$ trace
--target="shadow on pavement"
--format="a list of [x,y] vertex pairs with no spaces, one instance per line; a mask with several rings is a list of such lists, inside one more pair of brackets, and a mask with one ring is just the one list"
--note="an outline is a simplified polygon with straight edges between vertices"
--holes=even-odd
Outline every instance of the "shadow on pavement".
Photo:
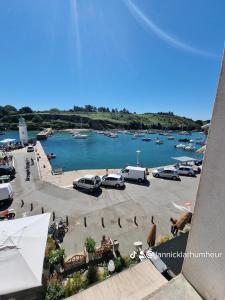
[[76,188],[76,190],[88,195],[92,196],[97,198],[98,197],[102,194],[102,189],[100,188],[92,192],[81,188]]

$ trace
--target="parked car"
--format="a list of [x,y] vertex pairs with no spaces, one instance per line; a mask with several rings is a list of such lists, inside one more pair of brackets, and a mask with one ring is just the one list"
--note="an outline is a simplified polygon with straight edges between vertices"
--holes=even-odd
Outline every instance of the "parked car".
[[98,176],[89,175],[85,175],[85,176],[79,178],[73,181],[73,187],[75,188],[79,188],[93,192],[99,188],[101,184],[101,178]]
[[4,176],[0,176],[0,184],[5,183],[6,183],[10,182],[10,175],[2,175]]
[[203,160],[197,160],[193,163],[197,166],[201,166],[203,162]]
[[101,177],[101,182],[102,180],[101,184],[104,186],[110,186],[118,188],[124,187],[125,185],[124,179],[121,175],[115,174],[107,174],[109,175],[105,175]]
[[177,169],[177,173],[180,175],[195,176],[195,173],[192,167],[188,166],[180,165]]
[[126,181],[127,180],[134,180],[140,182],[140,183],[146,181],[147,178],[146,169],[142,167],[128,166],[123,169],[122,169],[120,173]]
[[28,146],[27,147],[27,152],[34,152],[34,147],[30,145]]
[[160,169],[153,170],[152,175],[154,176],[152,177],[161,178],[166,178],[170,179],[177,180],[180,178],[178,172],[174,169],[158,168]]
[[13,192],[12,187],[10,183],[3,183],[5,184],[0,184],[0,208],[4,206],[7,201],[12,201],[13,199]]
[[16,173],[15,168],[11,166],[3,165],[4,166],[0,166],[0,176],[7,175],[11,176],[10,177],[10,179],[13,179],[14,178]]

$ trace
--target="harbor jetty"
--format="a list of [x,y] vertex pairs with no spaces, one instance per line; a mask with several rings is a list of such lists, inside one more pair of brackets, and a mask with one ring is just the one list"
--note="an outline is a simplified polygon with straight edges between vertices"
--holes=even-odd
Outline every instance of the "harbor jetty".
[[51,136],[52,132],[52,128],[47,128],[45,129],[39,133],[37,135],[37,140],[44,140],[48,138],[50,134]]

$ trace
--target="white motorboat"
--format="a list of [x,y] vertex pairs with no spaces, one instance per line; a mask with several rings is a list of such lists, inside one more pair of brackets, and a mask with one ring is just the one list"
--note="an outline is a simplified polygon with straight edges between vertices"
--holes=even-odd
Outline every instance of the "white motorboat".
[[139,133],[134,134],[138,137],[144,137],[144,133],[139,132]]
[[170,136],[169,135],[168,140],[174,140],[176,138],[172,136]]
[[177,149],[183,149],[187,146],[183,144],[180,144],[173,146]]
[[162,140],[158,139],[154,142],[157,144],[163,144],[164,142]]
[[73,135],[75,139],[86,139],[88,136],[89,135],[77,133]]
[[190,145],[185,146],[184,150],[189,151],[195,151],[196,149],[192,144],[188,144]]
[[113,138],[118,138],[118,134],[112,133],[111,132],[108,136],[108,137]]
[[142,138],[142,141],[148,142],[151,141],[151,138],[147,137],[143,137],[145,138]]

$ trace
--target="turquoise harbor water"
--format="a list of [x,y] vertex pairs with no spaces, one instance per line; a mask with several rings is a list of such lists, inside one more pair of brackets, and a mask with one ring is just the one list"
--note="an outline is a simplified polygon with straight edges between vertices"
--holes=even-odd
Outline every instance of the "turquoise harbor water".
[[[182,156],[190,156],[196,158],[202,158],[202,155],[196,154],[197,153],[174,148],[174,145],[179,144],[178,139],[181,138],[192,138],[195,142],[197,138],[204,140],[205,136],[200,133],[193,133],[189,136],[187,135],[173,134],[176,140],[168,140],[168,137],[156,134],[151,134],[145,135],[153,139],[152,141],[146,142],[142,141],[142,137],[138,137],[137,139],[132,139],[132,136],[128,134],[119,134],[117,138],[112,138],[92,132],[88,133],[88,139],[76,139],[70,134],[66,132],[57,132],[47,140],[41,142],[46,153],[52,153],[56,154],[56,158],[50,161],[54,169],[60,167],[65,171],[82,169],[121,168],[127,164],[136,165],[137,159],[136,151],[140,149],[140,164],[147,167],[153,167],[171,164],[176,162],[171,157]],[[0,137],[0,139],[7,138],[16,138],[18,141],[18,133],[11,131]],[[157,137],[164,141],[164,144],[159,145],[154,142]],[[36,132],[29,132],[29,137],[36,137]],[[200,145],[194,145],[197,149],[201,147]]]

